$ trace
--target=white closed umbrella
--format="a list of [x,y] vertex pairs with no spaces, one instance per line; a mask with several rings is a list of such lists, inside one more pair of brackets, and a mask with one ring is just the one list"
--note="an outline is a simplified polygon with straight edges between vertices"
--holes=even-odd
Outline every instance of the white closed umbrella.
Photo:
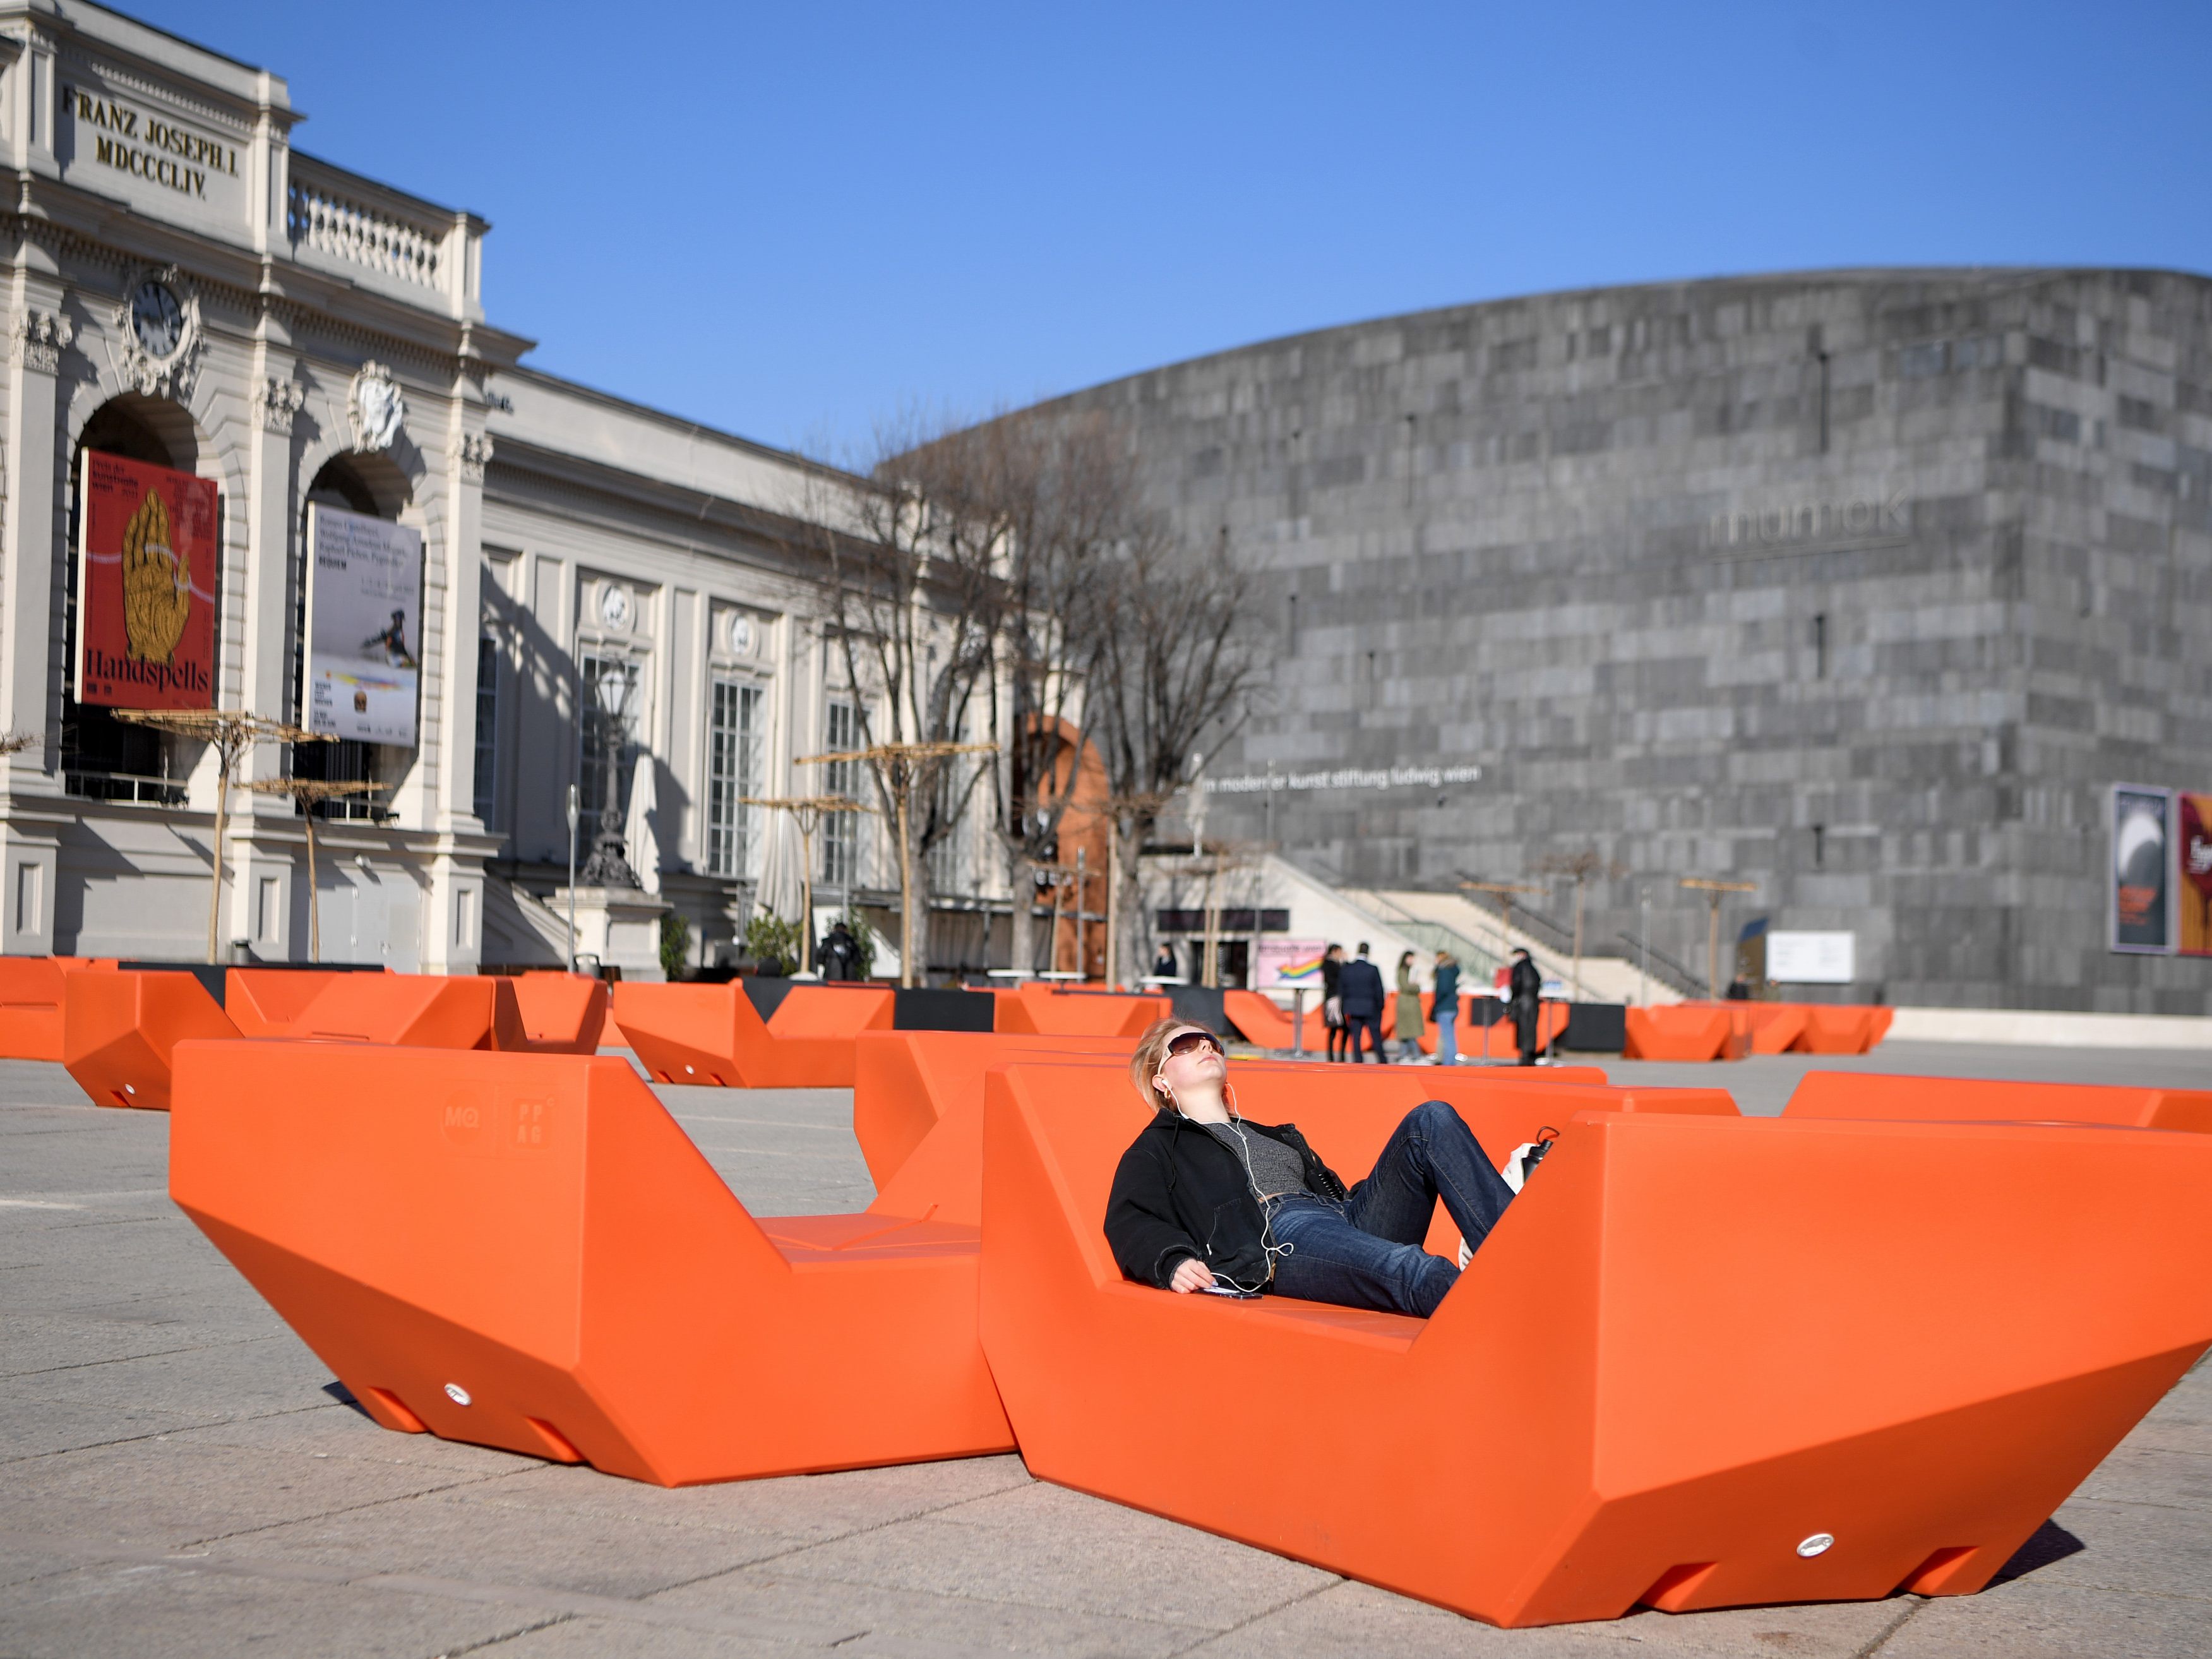
[[803,902],[803,856],[799,830],[790,813],[771,810],[763,813],[765,837],[761,869],[755,896],[756,907],[787,921],[799,921]]
[[657,775],[653,758],[649,752],[641,752],[637,757],[624,829],[624,842],[629,864],[645,893],[658,896],[661,888],[659,846],[657,837]]

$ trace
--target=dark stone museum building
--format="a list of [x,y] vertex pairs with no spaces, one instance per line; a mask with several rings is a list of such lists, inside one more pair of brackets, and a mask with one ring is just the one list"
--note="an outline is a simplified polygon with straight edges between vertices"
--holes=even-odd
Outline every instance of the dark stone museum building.
[[[1592,852],[1626,873],[1592,884],[1590,937],[1618,951],[1650,894],[1656,942],[1704,941],[1704,906],[1682,876],[1752,881],[1729,921],[1855,933],[1857,983],[1830,994],[1911,1004],[2206,1012],[2212,961],[2112,953],[2108,944],[2111,785],[2212,786],[2212,280],[2148,270],[1857,270],[1595,290],[1480,304],[1322,331],[1166,368],[1076,394],[1054,408],[1111,410],[1133,433],[1152,498],[1197,545],[1223,538],[1262,568],[1274,692],[1215,770],[1224,781],[1345,768],[1481,767],[1479,782],[1276,791],[1273,834],[1287,857],[1335,881],[1386,889],[1528,879],[1546,856]],[[1208,833],[1261,834],[1261,793],[1218,793]]]

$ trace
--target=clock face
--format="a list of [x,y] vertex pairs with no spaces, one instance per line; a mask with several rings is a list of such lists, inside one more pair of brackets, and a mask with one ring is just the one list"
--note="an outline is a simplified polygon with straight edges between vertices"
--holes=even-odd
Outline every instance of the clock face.
[[627,589],[610,583],[602,589],[599,602],[599,613],[602,623],[611,629],[627,628],[631,616],[631,601]]
[[131,326],[140,346],[153,358],[164,360],[174,353],[181,341],[184,326],[183,311],[174,294],[159,279],[149,278],[138,286],[131,298]]

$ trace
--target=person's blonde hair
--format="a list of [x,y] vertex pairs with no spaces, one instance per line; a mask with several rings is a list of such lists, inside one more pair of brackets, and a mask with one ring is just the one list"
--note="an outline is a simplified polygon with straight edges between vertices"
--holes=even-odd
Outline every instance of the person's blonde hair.
[[1130,1063],[1130,1075],[1139,1093],[1154,1110],[1164,1113],[1176,1109],[1166,1094],[1152,1087],[1152,1079],[1158,1075],[1164,1062],[1168,1042],[1176,1035],[1188,1030],[1216,1036],[1198,1022],[1170,1016],[1154,1022],[1139,1037]]

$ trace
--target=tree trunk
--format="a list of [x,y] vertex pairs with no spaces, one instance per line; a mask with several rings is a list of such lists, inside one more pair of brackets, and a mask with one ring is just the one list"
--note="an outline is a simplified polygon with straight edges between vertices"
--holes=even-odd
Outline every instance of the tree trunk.
[[214,827],[212,887],[208,931],[207,961],[212,965],[220,960],[218,953],[224,865],[223,843],[227,828],[228,797],[230,763],[228,754],[219,750],[218,791]]
[[911,988],[915,984],[918,899],[909,827],[909,802],[908,792],[901,791],[896,801],[898,855],[902,901],[901,921],[901,986]]
[[1019,970],[1031,967],[1035,954],[1035,933],[1031,904],[1034,890],[1032,866],[1026,845],[1001,841],[1006,854],[1011,899],[1009,969]]

